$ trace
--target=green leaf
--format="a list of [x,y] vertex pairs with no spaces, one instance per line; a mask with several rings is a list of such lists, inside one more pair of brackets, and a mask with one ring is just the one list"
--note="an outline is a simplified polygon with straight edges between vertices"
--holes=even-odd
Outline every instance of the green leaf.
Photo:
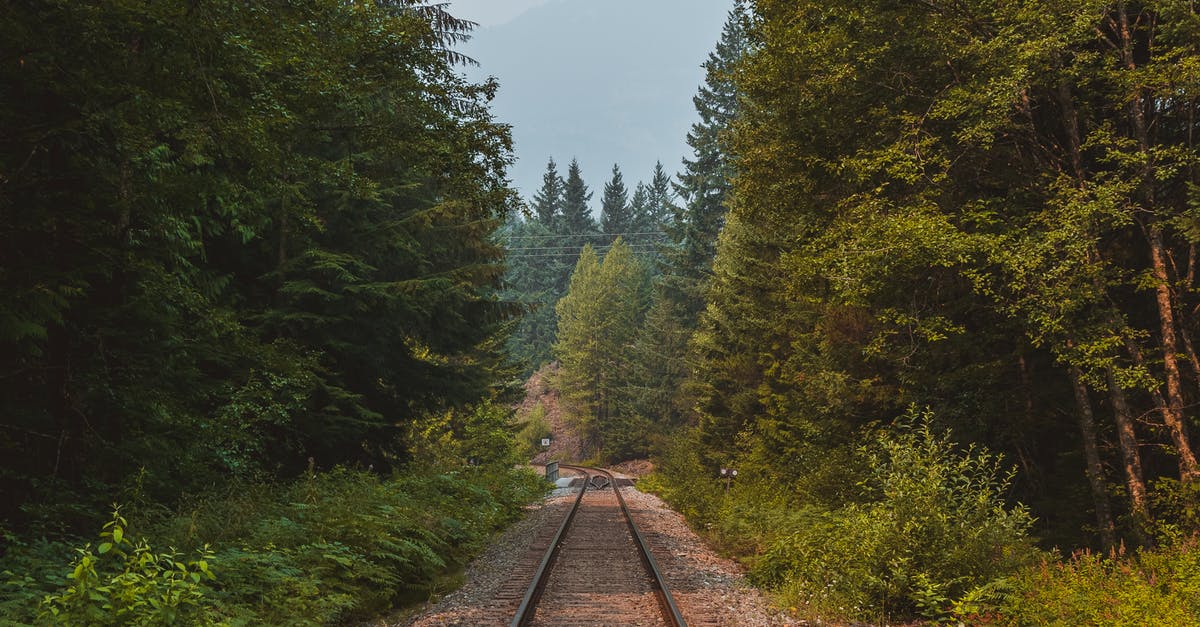
[[105,542],[98,545],[98,553],[103,554],[107,553],[112,547],[112,543]]

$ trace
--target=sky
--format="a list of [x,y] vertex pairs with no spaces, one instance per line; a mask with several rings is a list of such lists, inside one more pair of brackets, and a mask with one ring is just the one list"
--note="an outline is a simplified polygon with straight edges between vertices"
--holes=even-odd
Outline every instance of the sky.
[[604,183],[610,178],[613,164],[618,164],[631,191],[637,181],[648,181],[657,160],[671,173],[681,170],[681,159],[691,155],[685,137],[696,116],[692,98],[705,77],[701,66],[716,43],[733,0],[451,0],[450,13],[481,23],[471,40],[459,49],[480,62],[480,67],[465,70],[474,80],[495,76],[501,85],[492,109],[498,121],[512,125],[517,163],[509,169],[513,184],[526,199],[539,188],[548,158],[555,158],[563,175],[572,157],[579,160],[585,180],[594,193],[593,210],[597,210]]
[[508,21],[531,8],[545,4],[551,0],[449,0],[451,14],[457,17],[477,22],[482,27],[496,26]]

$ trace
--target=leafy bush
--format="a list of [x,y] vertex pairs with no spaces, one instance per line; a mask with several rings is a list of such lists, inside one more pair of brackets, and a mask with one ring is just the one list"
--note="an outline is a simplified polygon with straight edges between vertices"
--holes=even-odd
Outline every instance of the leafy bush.
[[112,518],[104,527],[99,545],[93,550],[90,544],[77,550],[79,556],[73,563],[65,589],[45,597],[39,619],[48,622],[87,625],[125,625],[210,624],[211,604],[204,581],[215,578],[208,564],[214,557],[206,548],[200,549],[195,560],[183,561],[174,549],[156,554],[144,539],[133,541],[126,535],[127,521],[115,509]]
[[1097,625],[1116,626],[1169,625],[1173,626],[1200,625],[1200,542],[1195,537],[1178,543],[1125,556],[1119,552],[1105,556],[1087,552],[1076,553],[1066,562],[1043,561],[1040,565],[1026,569],[1012,579],[1012,590],[1003,603],[990,611],[996,623],[1008,625]]
[[785,533],[772,542],[753,568],[754,579],[779,589],[786,603],[824,617],[877,617],[919,615],[932,619],[946,618],[955,602],[996,588],[1002,578],[1035,559],[1038,554],[1027,534],[1033,521],[1024,506],[1006,507],[1003,496],[1013,475],[1001,473],[998,458],[976,448],[958,451],[946,436],[931,432],[928,416],[921,416],[892,431],[881,432],[872,444],[861,450],[873,470],[861,486],[868,500],[831,510],[814,507],[800,513]]

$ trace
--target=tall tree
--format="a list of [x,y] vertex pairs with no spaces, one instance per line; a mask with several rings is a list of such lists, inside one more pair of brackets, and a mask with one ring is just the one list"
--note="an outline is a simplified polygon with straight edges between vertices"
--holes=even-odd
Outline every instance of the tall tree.
[[[646,191],[646,209],[640,220],[639,232],[664,231],[667,241],[655,255],[655,264],[662,274],[658,279],[652,309],[637,343],[636,386],[629,394],[638,412],[661,424],[678,425],[693,414],[695,385],[684,385],[691,368],[687,362],[688,347],[705,301],[704,293],[711,274],[711,265],[726,210],[725,200],[732,171],[728,147],[723,143],[723,134],[729,130],[737,114],[737,92],[733,72],[748,46],[747,15],[741,2],[736,2],[728,16],[720,40],[705,64],[705,82],[693,99],[699,116],[687,138],[695,157],[684,161],[685,171],[676,185],[658,162]],[[672,196],[672,186],[684,204],[676,207]]]
[[635,417],[622,409],[620,399],[633,358],[631,347],[644,317],[649,294],[648,276],[645,267],[619,237],[613,244],[601,263],[590,244],[584,248],[572,277],[569,291],[558,304],[559,332],[555,352],[562,364],[561,385],[565,396],[573,406],[579,424],[594,449],[608,459],[622,458],[639,449],[644,450],[644,430]]
[[546,170],[544,174],[542,187],[535,194],[531,203],[536,218],[544,226],[552,229],[558,216],[563,212],[563,198],[565,183],[557,171],[557,165],[552,157],[548,161]]
[[576,159],[572,159],[569,167],[564,189],[562,214],[563,218],[559,229],[561,233],[573,236],[590,236],[597,234],[597,226],[590,209],[589,205],[592,195],[582,177],[581,169]]
[[[798,479],[818,471],[827,452],[848,445],[864,420],[896,416],[908,402],[929,405],[960,437],[1008,451],[1023,467],[1019,489],[1061,516],[1055,497],[1103,479],[1090,391],[1109,399],[1100,432],[1116,431],[1130,520],[1146,516],[1149,486],[1167,461],[1182,482],[1195,480],[1196,464],[1186,418],[1200,372],[1188,346],[1196,329],[1192,285],[1196,234],[1191,226],[1196,98],[1177,87],[1171,69],[1200,55],[1191,9],[1182,3],[1055,5],[1028,12],[988,5],[786,2],[760,0],[752,26],[755,43],[737,70],[741,102],[733,137],[736,194],[720,242],[697,348],[702,421],[710,457],[757,455]],[[1073,479],[1049,485],[1039,480],[1070,459],[1088,459],[1072,467]],[[1101,530],[1109,528],[1103,491],[1091,486]],[[1076,425],[1066,425],[1058,406],[1073,406]],[[1007,408],[1004,398],[1023,398],[1020,412]],[[1137,422],[1138,415],[1156,417],[1154,429]]]
[[[720,39],[704,64],[705,81],[692,99],[699,119],[693,124],[686,139],[694,155],[683,162],[684,168],[675,187],[683,204],[676,209],[668,231],[672,245],[667,254],[668,296],[681,304],[686,326],[694,325],[695,317],[703,306],[703,286],[709,274],[718,236],[727,211],[726,201],[734,170],[730,150],[724,138],[737,116],[739,107],[735,68],[750,47],[748,30],[749,18],[742,0],[736,0],[726,19]],[[654,197],[665,199],[665,193],[655,188]],[[662,169],[656,168],[656,182]]]
[[601,231],[611,239],[615,239],[623,234],[630,233],[634,226],[633,213],[628,200],[628,192],[618,165],[613,164],[611,179],[605,184],[601,202],[601,214],[600,223]]
[[638,222],[638,231],[643,232],[655,232],[662,231],[670,222],[677,210],[674,206],[672,198],[672,178],[665,170],[661,162],[656,162],[650,183],[646,187],[647,198],[645,216]]
[[[421,412],[479,400],[493,392],[494,335],[511,311],[496,298],[502,252],[489,238],[514,200],[503,179],[511,139],[486,109],[495,84],[474,85],[459,76],[444,48],[468,26],[417,2],[365,3],[318,2],[276,6],[271,12],[170,0],[121,4],[33,2],[7,8],[0,29],[0,70],[0,171],[0,290],[0,463],[1,517],[41,494],[107,504],[132,471],[146,469],[145,494],[168,503],[182,491],[230,476],[299,471],[310,457],[319,465],[362,462],[384,466],[404,461],[403,425]],[[162,67],[172,67],[188,80],[164,76]]]

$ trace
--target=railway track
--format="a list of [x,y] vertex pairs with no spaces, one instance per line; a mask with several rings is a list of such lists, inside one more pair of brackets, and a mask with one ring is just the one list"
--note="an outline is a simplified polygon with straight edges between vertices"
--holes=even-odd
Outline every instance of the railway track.
[[556,531],[534,574],[510,626],[659,625],[682,627],[686,625],[646,543],[636,526],[611,473],[593,468],[561,465],[583,475],[583,485],[574,503]]

